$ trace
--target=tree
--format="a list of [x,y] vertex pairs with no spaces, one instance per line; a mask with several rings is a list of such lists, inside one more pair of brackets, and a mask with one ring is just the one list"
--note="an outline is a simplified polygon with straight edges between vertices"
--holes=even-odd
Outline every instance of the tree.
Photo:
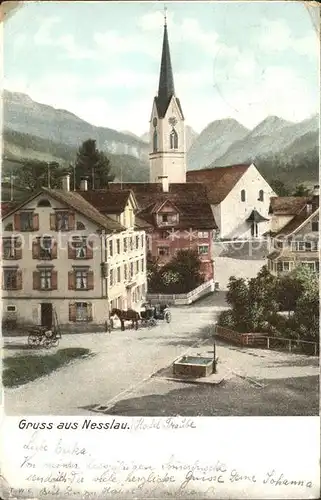
[[279,196],[289,196],[289,191],[288,189],[283,182],[277,179],[272,179],[270,183],[270,185],[274,192]]
[[88,139],[82,143],[78,151],[75,166],[75,173],[76,187],[80,188],[80,182],[82,178],[88,178],[89,189],[97,189],[106,187],[108,183],[114,181],[114,176],[111,172],[111,168],[110,161],[104,152],[98,150],[96,146],[96,141],[92,139]]
[[16,182],[17,186],[25,187],[31,190],[37,190],[50,185],[51,188],[59,188],[61,184],[61,177],[63,173],[63,170],[57,162],[48,162],[32,160],[27,160],[20,168],[16,170]]
[[310,191],[305,185],[301,183],[302,184],[298,184],[292,194],[292,196],[301,197],[308,196],[310,195]]

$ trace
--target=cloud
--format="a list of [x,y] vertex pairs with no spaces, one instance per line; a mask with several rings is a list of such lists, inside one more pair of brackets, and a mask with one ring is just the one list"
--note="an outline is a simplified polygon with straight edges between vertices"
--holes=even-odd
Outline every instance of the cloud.
[[317,34],[314,32],[298,37],[291,31],[289,26],[284,20],[278,19],[280,20],[267,21],[266,19],[262,24],[261,34],[258,40],[259,47],[266,52],[282,52],[288,50],[292,50],[301,55],[306,55],[312,57],[317,57],[319,48],[319,43]]

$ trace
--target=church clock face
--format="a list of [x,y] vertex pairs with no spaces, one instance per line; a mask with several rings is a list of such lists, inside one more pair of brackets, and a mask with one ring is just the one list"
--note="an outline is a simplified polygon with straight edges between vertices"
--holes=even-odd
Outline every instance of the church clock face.
[[153,126],[156,127],[157,125],[157,119],[155,116],[153,119]]
[[173,116],[168,119],[170,120],[168,120],[170,125],[174,127],[175,127],[175,126],[177,123],[177,119]]

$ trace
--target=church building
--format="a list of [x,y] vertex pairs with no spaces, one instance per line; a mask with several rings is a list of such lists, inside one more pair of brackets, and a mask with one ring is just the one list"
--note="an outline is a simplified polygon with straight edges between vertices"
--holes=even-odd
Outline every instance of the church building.
[[167,23],[165,18],[158,90],[158,94],[153,99],[152,110],[150,120],[150,183],[109,183],[109,190],[115,190],[124,189],[133,191],[138,204],[138,217],[152,226],[152,230],[148,232],[148,247],[153,257],[157,258],[160,264],[167,264],[179,249],[197,249],[202,263],[201,269],[206,281],[213,280],[214,275],[212,249],[214,233],[217,227],[207,194],[207,189],[204,184],[197,182],[186,183],[186,154],[185,121],[181,103],[175,92],[174,81],[170,52]]

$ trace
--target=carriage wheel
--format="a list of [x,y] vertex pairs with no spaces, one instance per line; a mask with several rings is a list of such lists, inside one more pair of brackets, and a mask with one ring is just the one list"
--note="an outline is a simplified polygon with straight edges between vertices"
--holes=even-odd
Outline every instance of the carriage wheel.
[[44,338],[43,341],[42,345],[46,348],[48,349],[49,348],[52,346],[52,340],[48,338]]
[[155,318],[151,318],[149,323],[149,327],[150,326],[152,327],[157,325],[157,322]]
[[59,339],[57,337],[53,337],[51,340],[50,338],[52,347],[57,347],[59,343]]
[[171,321],[171,314],[168,310],[165,314],[165,319],[167,323],[170,323]]
[[29,334],[28,339],[28,345],[32,346],[36,346],[40,344],[41,340],[39,336],[35,334]]

